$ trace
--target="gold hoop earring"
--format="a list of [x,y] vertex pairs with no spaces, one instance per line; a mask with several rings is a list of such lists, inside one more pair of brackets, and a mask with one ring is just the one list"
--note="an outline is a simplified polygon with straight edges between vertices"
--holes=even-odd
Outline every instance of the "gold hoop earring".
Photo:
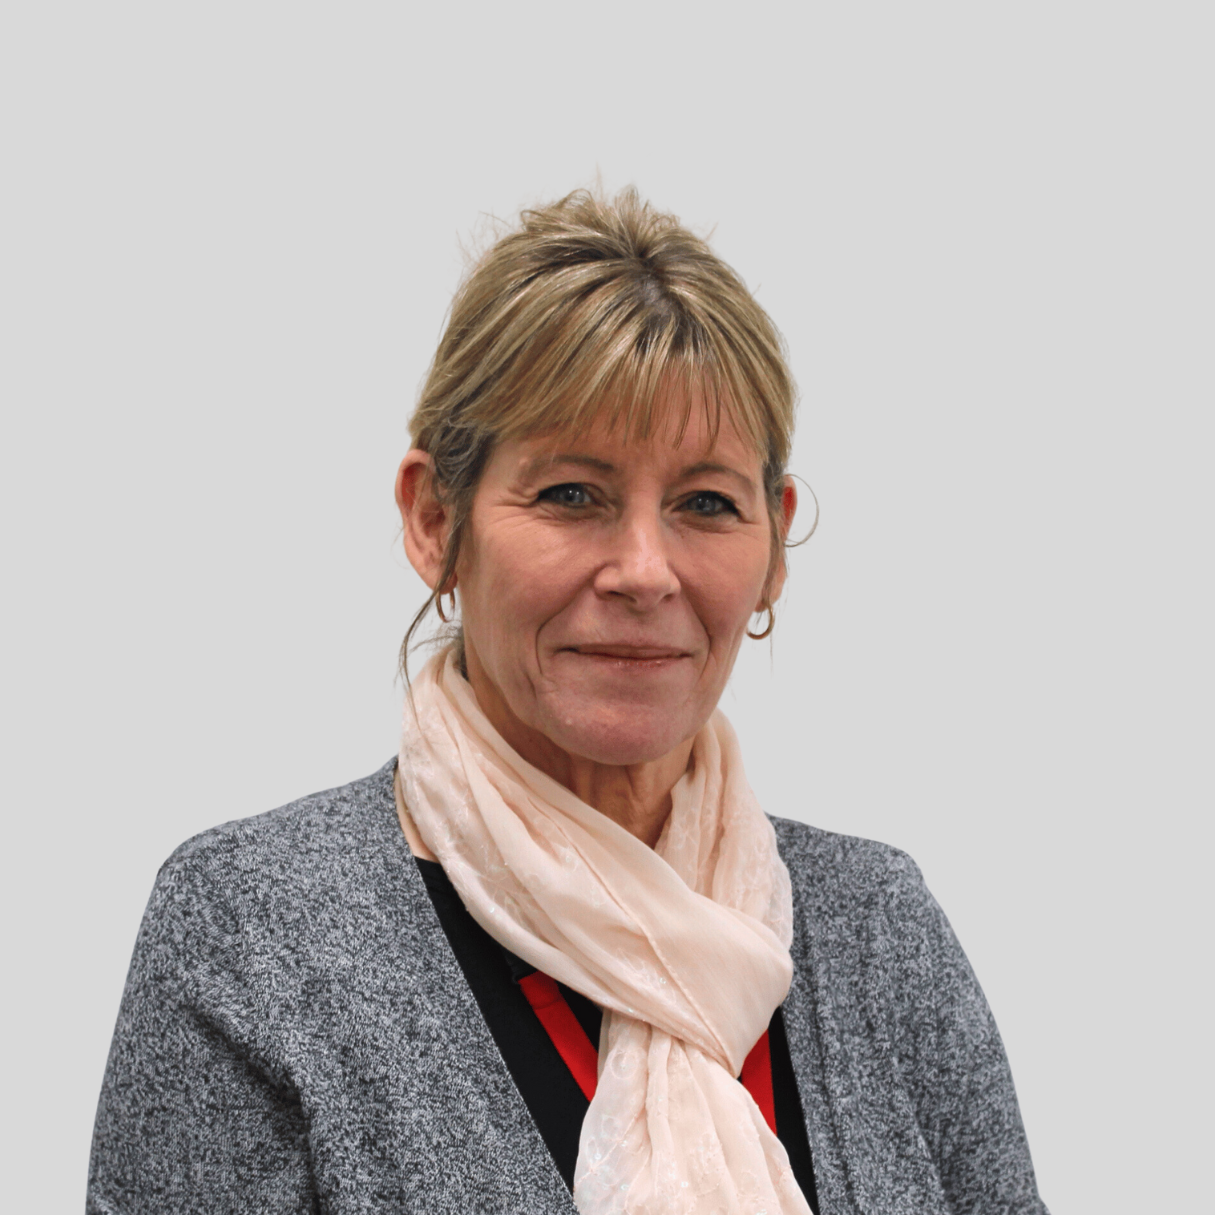
[[775,622],[775,618],[773,606],[769,603],[764,605],[764,609],[768,615],[768,621],[767,625],[762,632],[757,633],[753,632],[749,629],[745,632],[747,637],[754,640],[761,640],[766,638],[772,633]]
[[451,604],[450,609],[451,615],[450,617],[444,612],[443,601],[444,596],[440,594],[436,594],[434,598],[435,607],[441,621],[448,623],[454,618],[456,611],[456,598],[454,589],[446,594],[450,596]]

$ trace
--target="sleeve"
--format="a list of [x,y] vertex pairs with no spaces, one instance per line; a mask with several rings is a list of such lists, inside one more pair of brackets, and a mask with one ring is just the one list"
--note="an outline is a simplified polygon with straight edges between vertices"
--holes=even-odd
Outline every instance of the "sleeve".
[[894,1035],[899,1066],[915,1108],[917,1120],[954,1215],[1000,1212],[1004,1215],[1047,1215],[1037,1185],[1009,1066],[995,1022],[979,984],[945,914],[929,892],[917,867],[906,857],[906,870],[891,906],[891,930],[895,940],[898,973],[894,976],[896,1023]]
[[221,1212],[304,1213],[318,1210],[310,1173],[305,1122],[298,1096],[255,1043],[257,1019],[239,924],[213,883],[188,859],[170,859],[159,875],[139,933],[107,1065],[94,1130],[86,1205],[87,1215],[136,1215],[140,1213],[208,1215]]

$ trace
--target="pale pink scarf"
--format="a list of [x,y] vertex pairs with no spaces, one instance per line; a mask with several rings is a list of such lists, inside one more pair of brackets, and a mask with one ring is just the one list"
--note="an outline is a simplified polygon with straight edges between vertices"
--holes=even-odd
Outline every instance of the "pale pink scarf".
[[734,732],[719,711],[695,737],[690,771],[675,785],[669,819],[654,850],[521,758],[490,725],[449,653],[433,659],[413,684],[413,707],[406,703],[399,769],[404,801],[424,843],[435,853],[475,920],[508,950],[604,1007],[598,1086],[582,1128],[573,1196],[582,1215],[808,1213],[783,1148],[736,1076],[791,984],[791,890],[772,829],[746,782]]

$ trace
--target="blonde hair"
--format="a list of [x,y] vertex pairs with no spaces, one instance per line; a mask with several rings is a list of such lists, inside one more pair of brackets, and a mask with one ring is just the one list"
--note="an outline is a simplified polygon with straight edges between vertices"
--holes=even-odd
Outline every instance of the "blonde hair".
[[546,433],[583,431],[601,416],[632,438],[652,434],[659,397],[681,401],[678,433],[685,427],[694,400],[703,401],[713,433],[725,415],[763,459],[765,490],[773,518],[773,567],[780,556],[780,536],[775,524],[794,425],[795,391],[779,333],[736,273],[672,215],[659,212],[629,187],[612,198],[581,189],[550,205],[522,211],[519,224],[479,258],[459,288],[409,426],[414,446],[430,454],[433,490],[449,512],[450,528],[443,570],[434,592],[412,621],[402,647],[403,670],[411,638],[428,611],[451,583],[480,474],[497,442]]

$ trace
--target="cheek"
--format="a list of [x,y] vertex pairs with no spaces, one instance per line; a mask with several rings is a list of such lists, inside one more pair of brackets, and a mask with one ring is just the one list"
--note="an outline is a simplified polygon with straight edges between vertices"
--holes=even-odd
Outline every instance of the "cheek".
[[467,559],[461,559],[458,577],[465,593],[462,607],[465,625],[472,635],[496,649],[533,649],[537,630],[570,602],[585,579],[576,555],[537,528],[505,521],[498,526],[486,529],[471,538]]
[[768,570],[768,548],[751,542],[739,545],[727,554],[713,554],[714,560],[697,563],[694,575],[688,579],[687,592],[710,635],[716,640],[727,645],[738,639],[748,624],[763,590]]

